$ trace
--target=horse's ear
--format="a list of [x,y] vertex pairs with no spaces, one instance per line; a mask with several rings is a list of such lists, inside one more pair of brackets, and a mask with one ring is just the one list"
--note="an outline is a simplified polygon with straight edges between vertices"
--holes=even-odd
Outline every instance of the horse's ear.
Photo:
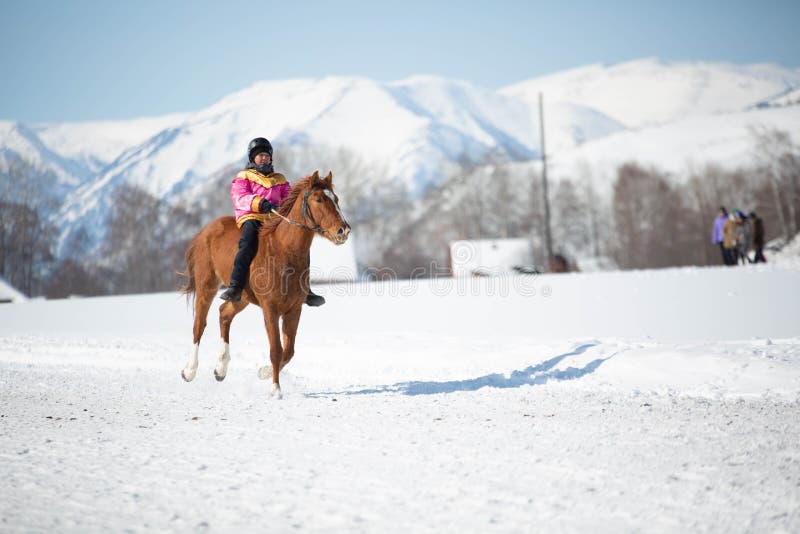
[[331,188],[332,186],[332,177],[333,179],[332,173],[330,170],[329,172],[325,178],[326,179],[324,179],[328,187]]
[[314,181],[318,181],[319,179],[319,171],[317,170],[316,169],[312,176],[312,180]]

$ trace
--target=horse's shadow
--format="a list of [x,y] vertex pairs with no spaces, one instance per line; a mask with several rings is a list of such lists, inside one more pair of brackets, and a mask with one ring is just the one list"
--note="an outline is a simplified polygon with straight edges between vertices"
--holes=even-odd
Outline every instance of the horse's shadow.
[[526,385],[539,385],[551,381],[562,381],[578,379],[593,372],[614,355],[593,360],[581,368],[571,366],[562,370],[552,369],[563,360],[569,357],[576,356],[597,345],[596,343],[587,343],[579,346],[569,352],[554,357],[541,363],[519,370],[512,371],[509,376],[499,373],[490,374],[471,379],[439,382],[435,381],[411,381],[358,390],[348,390],[336,392],[329,392],[307,393],[306,397],[324,397],[332,395],[361,395],[387,393],[401,393],[407,395],[424,395],[470,391],[474,391],[486,387],[490,387],[502,389],[511,388],[516,388]]

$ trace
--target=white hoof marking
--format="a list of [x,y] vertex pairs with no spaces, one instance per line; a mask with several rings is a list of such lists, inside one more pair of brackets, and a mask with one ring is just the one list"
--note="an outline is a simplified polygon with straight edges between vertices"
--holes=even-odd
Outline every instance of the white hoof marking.
[[184,368],[181,373],[184,380],[188,382],[192,381],[195,378],[196,374],[196,369],[192,369]]
[[227,343],[223,343],[223,351],[221,352],[217,366],[215,368],[215,374],[218,378],[218,380],[225,378],[227,373],[228,365],[231,359],[230,357],[229,344]]
[[188,361],[185,367],[182,371],[182,376],[186,382],[192,381],[195,377],[198,366],[198,359],[199,343],[194,344]]

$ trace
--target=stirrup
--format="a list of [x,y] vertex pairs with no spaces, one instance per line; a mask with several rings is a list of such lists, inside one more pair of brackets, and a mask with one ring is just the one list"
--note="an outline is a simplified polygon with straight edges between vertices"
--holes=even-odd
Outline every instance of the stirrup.
[[241,299],[242,289],[234,286],[226,288],[228,289],[220,295],[221,299],[231,302],[239,302]]

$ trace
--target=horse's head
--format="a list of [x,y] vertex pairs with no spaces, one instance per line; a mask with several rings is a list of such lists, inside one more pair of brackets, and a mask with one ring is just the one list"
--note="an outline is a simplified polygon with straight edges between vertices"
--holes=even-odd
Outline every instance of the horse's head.
[[315,171],[308,181],[303,192],[303,214],[306,219],[315,226],[318,232],[335,244],[339,245],[346,242],[351,231],[351,227],[345,219],[339,207],[339,200],[333,189],[331,172],[323,179],[319,177],[319,172]]

